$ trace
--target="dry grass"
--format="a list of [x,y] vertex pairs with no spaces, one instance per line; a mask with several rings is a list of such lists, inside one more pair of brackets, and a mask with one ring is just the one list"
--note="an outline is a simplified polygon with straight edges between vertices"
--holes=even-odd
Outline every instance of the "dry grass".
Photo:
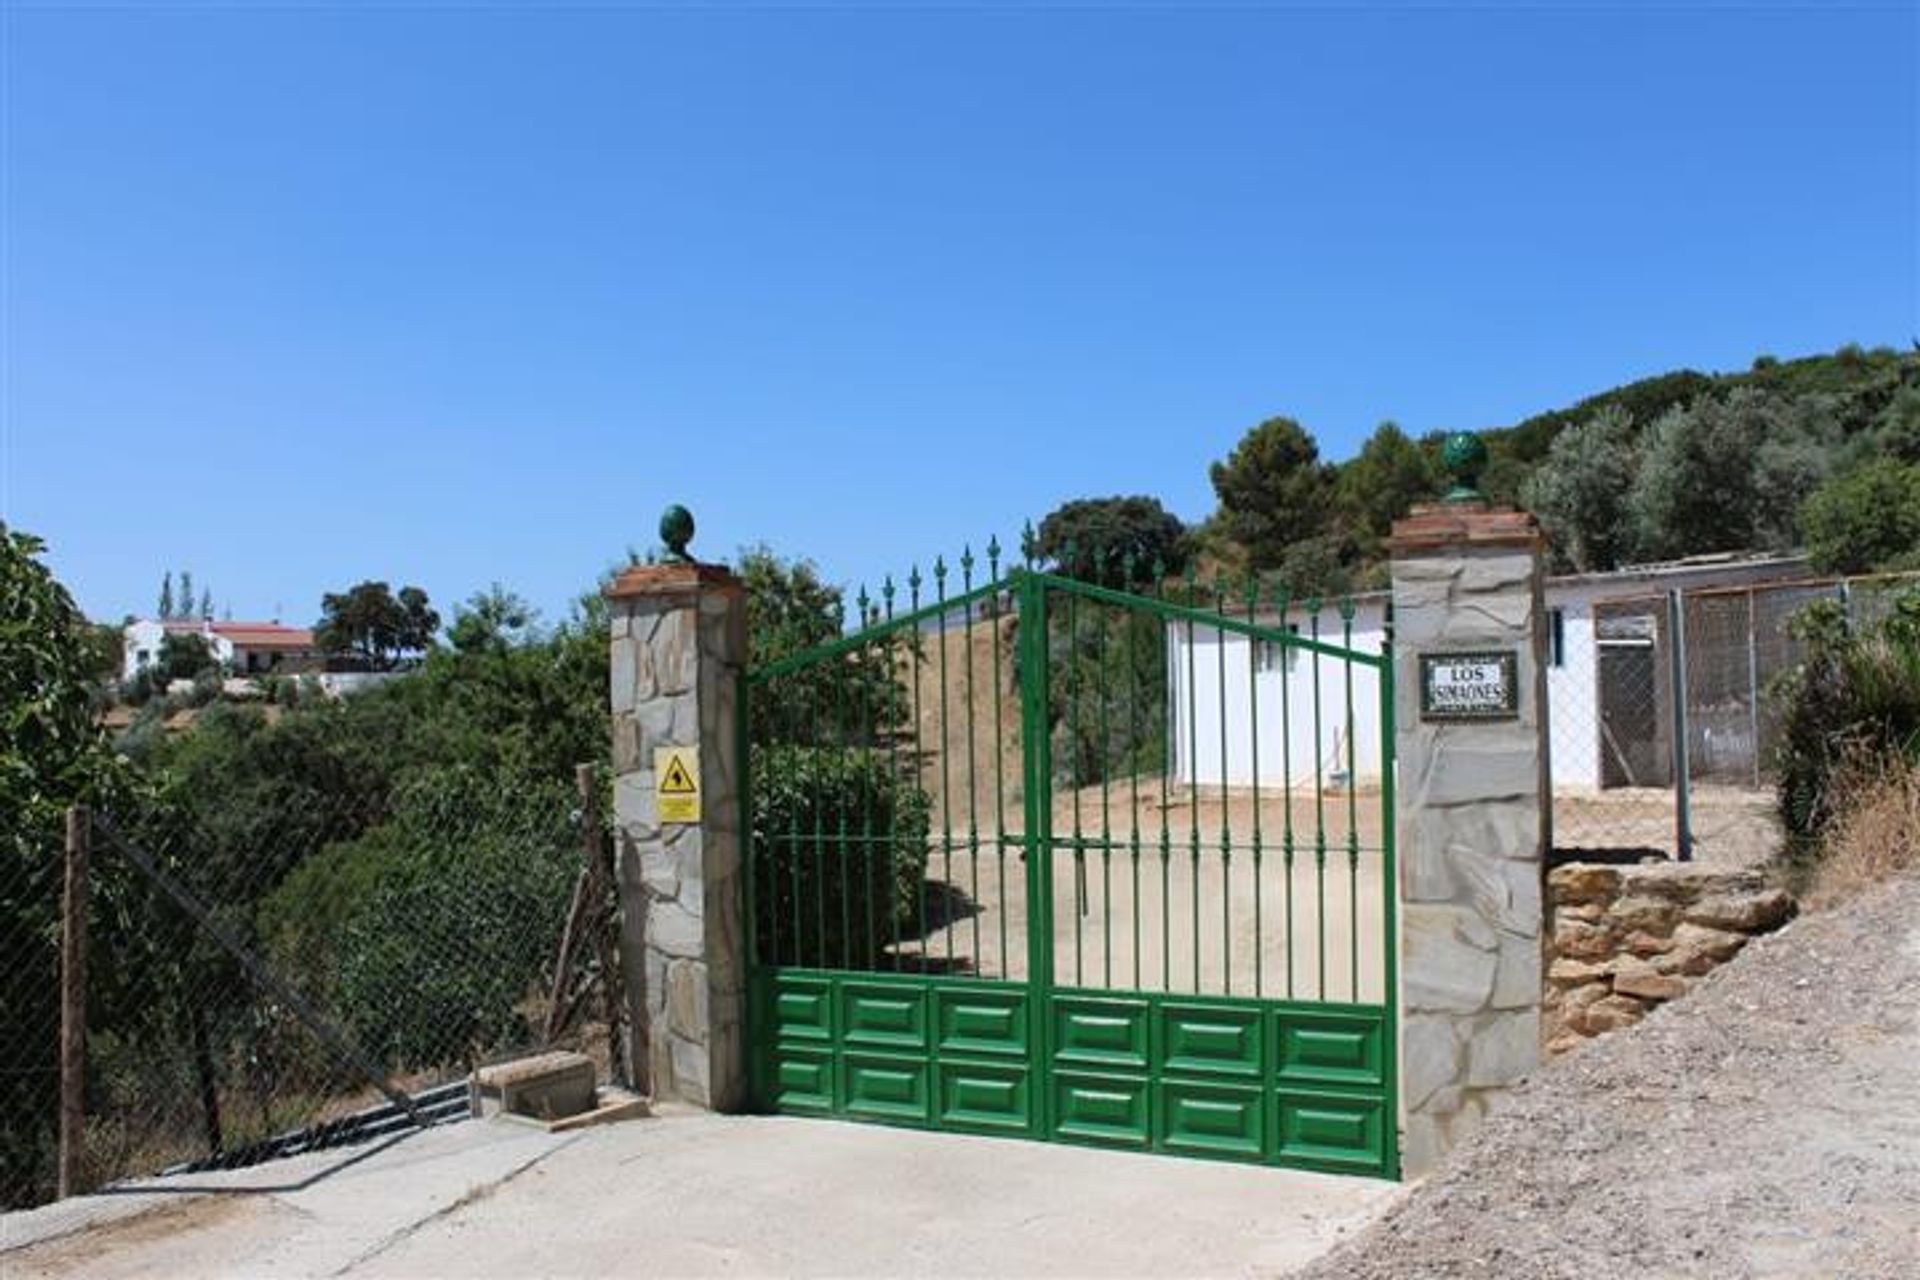
[[1813,907],[1828,907],[1903,872],[1920,869],[1920,766],[1895,761],[1859,770],[1841,782],[1836,810],[1839,816],[1822,841],[1820,863],[1805,901]]

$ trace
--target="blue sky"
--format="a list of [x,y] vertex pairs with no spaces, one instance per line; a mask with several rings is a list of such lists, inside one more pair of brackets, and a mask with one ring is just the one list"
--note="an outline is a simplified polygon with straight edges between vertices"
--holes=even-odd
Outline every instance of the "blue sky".
[[1501,424],[1635,376],[1862,344],[1905,344],[1920,332],[1920,34],[1914,5],[1031,6],[29,5],[4,12],[4,397],[0,513],[52,542],[52,563],[96,617],[151,609],[162,569],[186,566],[238,617],[313,618],[320,593],[369,576],[422,584],[443,607],[496,579],[555,613],[629,546],[647,548],[665,502],[693,508],[709,558],[762,539],[850,582],[1001,533],[1073,496],[1149,492],[1191,520],[1212,509],[1206,468],[1262,417],[1292,414],[1342,458],[1384,417],[1416,431]]

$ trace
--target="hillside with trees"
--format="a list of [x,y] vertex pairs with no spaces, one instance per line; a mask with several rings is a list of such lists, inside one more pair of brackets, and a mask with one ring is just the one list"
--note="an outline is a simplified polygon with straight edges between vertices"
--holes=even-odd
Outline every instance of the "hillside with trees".
[[[1713,374],[1681,369],[1619,386],[1511,425],[1482,427],[1491,458],[1482,482],[1492,499],[1525,505],[1539,515],[1552,537],[1557,568],[1588,571],[1718,551],[1807,549],[1820,569],[1846,573],[1920,568],[1920,352],[1847,347],[1830,354],[1782,361],[1762,355],[1745,372]],[[1446,487],[1437,459],[1445,430],[1414,437],[1392,421],[1381,423],[1350,460],[1326,461],[1307,425],[1276,416],[1256,425],[1209,472],[1218,506],[1184,534],[1183,547],[1210,571],[1254,572],[1286,581],[1298,592],[1332,592],[1381,585],[1385,541],[1392,521]],[[1097,529],[1082,499],[1072,523]]]

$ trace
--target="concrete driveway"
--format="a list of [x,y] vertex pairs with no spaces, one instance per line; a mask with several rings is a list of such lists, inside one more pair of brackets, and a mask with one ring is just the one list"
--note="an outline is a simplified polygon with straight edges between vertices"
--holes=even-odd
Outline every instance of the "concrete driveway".
[[384,1147],[306,1157],[237,1172],[147,1184],[139,1193],[98,1195],[0,1219],[0,1272],[10,1277],[298,1276],[1088,1276],[1272,1276],[1300,1266],[1374,1218],[1399,1192],[1387,1183],[1290,1171],[809,1120],[681,1114],[557,1136],[500,1121],[470,1122],[415,1134]]

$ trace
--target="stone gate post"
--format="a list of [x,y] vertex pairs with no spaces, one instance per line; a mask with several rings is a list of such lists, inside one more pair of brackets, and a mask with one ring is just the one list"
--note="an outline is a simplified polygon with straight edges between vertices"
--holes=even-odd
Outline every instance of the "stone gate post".
[[623,916],[621,951],[633,1030],[627,1049],[636,1084],[650,1081],[652,1096],[719,1110],[738,1109],[748,1100],[744,1018],[746,969],[737,707],[746,647],[745,594],[740,580],[722,566],[694,563],[684,552],[694,524],[683,508],[671,507],[661,521],[661,535],[672,557],[667,563],[631,566],[605,589],[611,608],[611,705],[616,859]]
[[1443,503],[1420,507],[1393,527],[1391,555],[1399,795],[1397,829],[1401,905],[1401,1099],[1404,1167],[1417,1175],[1478,1124],[1490,1100],[1536,1068],[1541,1058],[1544,863],[1549,826],[1543,537],[1528,513],[1491,509],[1474,486],[1486,452],[1476,436],[1450,436],[1443,457],[1457,484]]

